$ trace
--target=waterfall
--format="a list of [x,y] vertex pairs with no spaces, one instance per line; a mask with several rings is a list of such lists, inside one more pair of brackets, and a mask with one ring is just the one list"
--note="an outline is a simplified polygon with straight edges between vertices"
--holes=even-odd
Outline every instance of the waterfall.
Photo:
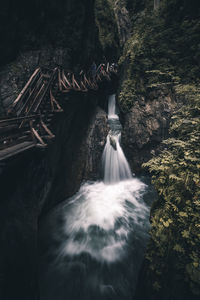
[[111,119],[118,119],[118,117],[116,113],[116,103],[115,94],[114,94],[110,96],[109,95],[108,108],[108,118]]
[[108,119],[110,130],[103,154],[104,180],[84,182],[78,192],[55,208],[47,217],[40,231],[39,241],[40,247],[40,300],[63,300],[67,299],[74,300],[129,300],[133,298],[139,272],[148,238],[149,222],[149,209],[150,199],[146,199],[148,186],[138,178],[131,176],[130,168],[120,145],[121,127],[116,111],[115,94],[108,98]]
[[116,113],[116,104],[115,95],[110,95],[108,102],[108,118],[110,127],[110,131],[107,137],[107,141],[104,149],[102,159],[104,174],[104,182],[108,184],[118,182],[122,180],[132,178],[131,172],[130,168],[123,151],[120,145],[121,133],[121,125],[118,117]]

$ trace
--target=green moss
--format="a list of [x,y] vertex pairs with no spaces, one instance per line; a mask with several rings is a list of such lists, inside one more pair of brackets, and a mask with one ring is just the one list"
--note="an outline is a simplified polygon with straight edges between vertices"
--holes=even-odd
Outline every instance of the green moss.
[[[200,58],[199,53],[198,32],[200,27],[200,23],[199,19],[190,20],[189,16],[171,19],[169,13],[172,8],[172,3],[164,1],[158,13],[149,13],[149,8],[137,14],[133,23],[132,32],[131,36],[124,46],[123,52],[119,60],[119,64],[126,67],[126,72],[123,77],[124,82],[125,80],[132,81],[134,78],[143,79],[144,85],[136,84],[140,88],[146,88],[160,84],[172,82],[174,83],[181,82],[199,82],[199,70],[198,66]],[[125,90],[122,89],[127,86],[122,83],[121,88],[121,93],[125,95]]]
[[149,100],[148,93],[155,89],[159,89],[166,85],[173,88],[175,98],[183,103],[182,107],[172,116],[169,139],[162,144],[164,149],[160,155],[155,157],[144,165],[152,173],[153,182],[160,196],[158,201],[153,206],[151,220],[152,227],[151,232],[151,239],[146,256],[148,262],[143,279],[145,287],[148,291],[146,295],[155,295],[150,299],[163,299],[169,296],[178,299],[184,298],[184,293],[187,292],[187,299],[196,299],[200,294],[200,262],[199,258],[200,236],[200,120],[200,107],[199,70],[200,52],[199,35],[200,21],[198,16],[199,6],[191,5],[186,1],[174,0],[162,0],[159,11],[153,12],[149,0],[144,10],[134,15],[131,35],[124,47],[119,62],[122,72],[122,81],[119,93],[119,101],[122,112],[128,113],[140,95]]
[[133,105],[134,103],[137,99],[136,91],[135,86],[135,82],[132,80],[125,80],[123,83],[121,93],[120,91],[119,98],[119,104],[121,109],[124,113],[128,112]]
[[96,0],[95,5],[95,16],[96,22],[99,32],[99,40],[105,54],[108,59],[112,59],[112,60],[117,57],[119,45],[118,32],[117,26],[111,1],[107,0]]
[[152,238],[147,253],[147,258],[149,262],[149,268],[152,278],[158,282],[161,288],[163,287],[165,274],[169,272],[168,265],[175,275],[178,277],[178,281],[184,281],[192,295],[200,295],[200,260],[199,256],[200,226],[200,127],[200,120],[199,116],[200,110],[200,88],[194,84],[180,85],[176,85],[177,96],[184,95],[188,100],[186,104],[172,117],[172,121],[170,129],[170,138],[164,142],[166,148],[159,156],[155,157],[145,164],[144,167],[148,167],[153,174],[153,182],[160,196],[160,204],[152,213],[151,224],[152,222],[151,237]]

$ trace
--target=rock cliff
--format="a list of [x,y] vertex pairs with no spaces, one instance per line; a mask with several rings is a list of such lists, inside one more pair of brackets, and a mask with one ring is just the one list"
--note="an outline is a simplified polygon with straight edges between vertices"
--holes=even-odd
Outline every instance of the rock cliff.
[[172,114],[175,106],[174,98],[171,90],[167,87],[163,87],[156,89],[152,90],[149,97],[146,101],[142,98],[135,102],[128,112],[124,115],[123,123],[122,142],[129,162],[133,171],[136,172],[141,172],[141,164],[149,160],[152,156],[156,155],[161,147],[160,143],[167,138],[170,120]]
[[[91,161],[91,146],[100,132],[102,144],[105,132],[100,130],[100,125],[91,123],[94,114],[98,114],[97,119],[105,121],[105,116],[96,107],[101,98],[95,92],[87,95],[72,93],[72,95],[59,99],[64,109],[64,113],[57,115],[53,121],[53,131],[56,136],[55,141],[49,146],[47,150],[41,151],[37,149],[6,162],[0,166],[1,195],[0,208],[1,213],[0,220],[1,225],[0,232],[0,298],[4,300],[16,299],[38,299],[37,275],[37,238],[39,218],[52,207],[76,192],[84,178],[95,178],[98,166],[94,166],[95,172],[92,166],[96,157]],[[79,71],[81,67],[88,68],[95,57],[102,51],[98,39],[98,30],[95,23],[94,10],[94,1],[51,1],[46,2],[30,1],[10,2],[3,0],[1,14],[1,31],[2,35],[1,48],[1,63],[0,113],[4,115],[8,106],[16,97],[34,70],[38,65],[52,68],[61,65],[70,70]],[[102,149],[102,145],[98,149]]]

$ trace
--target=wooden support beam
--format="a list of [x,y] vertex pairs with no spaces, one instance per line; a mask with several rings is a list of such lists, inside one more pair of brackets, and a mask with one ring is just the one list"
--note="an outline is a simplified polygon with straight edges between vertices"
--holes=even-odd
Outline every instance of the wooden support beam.
[[19,117],[22,113],[23,115],[23,112],[27,112],[27,109],[29,102],[33,102],[31,101],[34,96],[35,99],[35,93],[37,93],[37,89],[38,89],[42,82],[43,77],[42,74],[41,74],[34,86],[32,90],[30,92],[28,97],[25,102],[26,103],[23,103],[22,107],[19,109],[17,114],[18,114]]
[[[59,112],[63,112],[63,110],[59,104],[56,100],[52,93],[51,89],[50,92],[50,96],[52,107],[53,105],[53,110],[51,111]],[[57,110],[55,110],[54,106],[54,102],[57,107]]]
[[109,61],[107,64],[106,72],[109,73]]
[[[25,114],[28,115],[29,113],[30,112],[31,112],[33,107],[36,102],[37,99],[41,93],[44,88],[45,84],[43,83],[39,90],[34,99],[30,105],[30,106],[26,108],[26,110]],[[23,126],[24,122],[25,121],[22,121],[19,127],[20,128]],[[36,112],[33,108],[33,113]]]
[[12,118],[0,119],[0,126],[4,125],[2,124],[5,123],[11,123],[20,122],[22,120],[29,120],[35,118],[39,116],[39,114],[36,114],[27,116],[16,117]]
[[84,80],[86,84],[90,87],[90,84],[85,74],[84,75]]
[[47,132],[50,137],[51,138],[55,138],[55,136],[51,131],[42,120],[40,122],[45,131]]
[[26,91],[34,77],[39,73],[40,69],[41,68],[37,68],[28,81],[22,90],[19,94],[17,98],[15,100],[12,105],[14,107],[19,101],[23,95],[25,91]]
[[34,112],[38,112],[37,111],[40,107],[41,104],[45,98],[45,97],[47,94],[50,88],[52,83],[55,79],[56,72],[58,72],[58,68],[56,68],[52,71],[54,72],[52,73],[49,81],[46,85],[43,93],[40,98],[39,98],[37,102],[38,102],[35,107],[34,110]]
[[61,78],[60,68],[59,70],[58,68],[58,80],[59,90],[62,91]]
[[83,82],[82,80],[80,84],[83,88],[82,89],[83,92],[87,92],[88,90],[84,83]]
[[76,80],[75,81],[75,77],[73,73],[72,76],[72,83],[75,90],[81,90],[81,89]]
[[67,83],[70,89],[71,87],[72,89],[72,87],[71,83],[70,83],[65,75],[64,70],[62,72],[63,81]]
[[45,144],[43,140],[35,129],[31,126],[31,130],[33,134],[43,147],[47,146],[47,145],[46,142]]
[[65,89],[70,90],[72,88],[68,88],[65,83],[64,83],[62,79],[61,80],[61,84]]

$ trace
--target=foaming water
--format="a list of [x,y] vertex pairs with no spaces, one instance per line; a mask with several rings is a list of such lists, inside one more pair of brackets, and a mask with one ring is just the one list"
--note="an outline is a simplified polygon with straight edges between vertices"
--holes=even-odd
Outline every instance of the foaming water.
[[[104,150],[102,160],[104,172],[104,182],[109,184],[119,182],[122,180],[132,178],[132,176],[130,168],[119,142],[121,134],[119,133],[120,134],[110,136],[109,134],[107,137],[107,141]],[[115,149],[113,146],[110,141],[111,137],[115,147]]]
[[115,96],[114,94],[110,96],[108,102],[108,119],[118,119],[118,115],[116,113],[116,101]]
[[82,185],[80,189],[74,196],[67,200],[52,211],[44,222],[40,232],[40,255],[41,257],[40,268],[41,300],[62,300],[66,299],[75,300],[133,300],[133,297],[139,271],[148,239],[149,221],[149,200],[147,200],[147,194],[151,198],[148,185],[136,178],[133,178],[109,185],[102,182],[88,182]]
[[128,181],[124,181],[114,185],[106,185],[102,182],[99,182],[91,184],[87,183],[82,186],[80,190],[63,209],[65,224],[63,228],[64,234],[66,234],[67,239],[63,241],[61,248],[62,255],[68,255],[72,256],[81,254],[82,253],[88,253],[94,258],[100,261],[114,262],[122,257],[126,251],[127,239],[133,223],[138,227],[143,227],[145,219],[147,218],[148,210],[145,204],[141,199],[141,195],[145,189],[145,185],[137,179],[133,179]]
[[104,172],[104,181],[90,182],[84,183],[75,195],[61,204],[51,212],[43,222],[40,232],[40,300],[46,300],[133,300],[138,274],[143,258],[148,237],[149,223],[149,205],[153,196],[150,192],[149,186],[139,179],[132,176],[130,168],[120,145],[121,125],[116,114],[115,95],[109,97],[108,108],[108,115],[110,130],[102,157]]
[[131,179],[132,177],[131,171],[128,163],[125,156],[120,144],[121,136],[121,125],[118,117],[116,113],[116,104],[115,95],[110,95],[108,102],[108,115],[110,130],[109,135],[108,133],[106,144],[103,153],[102,158],[102,162],[104,173],[104,182],[108,184],[119,182],[126,179]]

